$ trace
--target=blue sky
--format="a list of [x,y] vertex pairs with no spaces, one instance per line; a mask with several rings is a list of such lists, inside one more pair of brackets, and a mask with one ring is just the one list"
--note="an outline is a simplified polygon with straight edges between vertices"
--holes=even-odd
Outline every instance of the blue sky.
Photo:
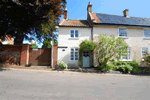
[[[68,15],[68,19],[77,19],[86,20],[87,16],[87,6],[89,2],[90,1],[92,5],[92,12],[97,13],[104,13],[108,14],[119,15],[123,16],[123,10],[125,9],[129,9],[129,16],[136,17],[145,17],[150,18],[149,8],[150,0],[67,0],[67,4],[66,7],[67,5]],[[38,44],[39,49],[42,45],[43,44]],[[60,19],[61,21],[63,18],[63,14]],[[28,43],[28,41],[24,41],[23,43]]]

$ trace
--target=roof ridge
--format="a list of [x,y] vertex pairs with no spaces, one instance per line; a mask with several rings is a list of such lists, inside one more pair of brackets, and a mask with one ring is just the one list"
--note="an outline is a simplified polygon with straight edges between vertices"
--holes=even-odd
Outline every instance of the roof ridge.
[[[131,17],[134,18],[148,18],[146,17],[139,17],[133,16],[129,16],[131,19]],[[98,14],[104,14],[109,15],[113,15],[115,14],[111,14],[101,13],[95,13]],[[116,16],[125,17],[120,15],[119,15],[114,15]],[[149,17],[148,19],[150,19]]]
[[[81,20],[79,19],[66,19],[69,20]],[[88,20],[83,20],[86,21]]]

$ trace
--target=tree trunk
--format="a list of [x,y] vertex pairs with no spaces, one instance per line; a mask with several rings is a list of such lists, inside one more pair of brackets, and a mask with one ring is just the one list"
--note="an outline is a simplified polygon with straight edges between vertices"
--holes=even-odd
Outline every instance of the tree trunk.
[[22,45],[23,44],[24,36],[23,34],[16,35],[16,38],[14,40],[14,45]]

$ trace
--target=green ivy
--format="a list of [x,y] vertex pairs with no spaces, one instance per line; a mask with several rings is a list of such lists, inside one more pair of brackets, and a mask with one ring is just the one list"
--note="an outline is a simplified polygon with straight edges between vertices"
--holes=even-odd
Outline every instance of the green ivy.
[[37,48],[37,46],[35,42],[33,45],[32,43],[32,48]]
[[93,41],[87,40],[85,40],[81,42],[79,46],[79,65],[82,66],[82,54],[83,50],[88,50],[93,51],[95,49],[96,45]]

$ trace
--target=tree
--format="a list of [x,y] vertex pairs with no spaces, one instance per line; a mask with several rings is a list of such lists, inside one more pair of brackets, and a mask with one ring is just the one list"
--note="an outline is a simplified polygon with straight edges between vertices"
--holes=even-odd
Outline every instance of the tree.
[[37,48],[37,46],[35,42],[33,45],[32,43],[32,48]]
[[32,37],[28,37],[28,34],[35,36],[41,43],[42,38],[44,38],[48,35],[52,37],[52,38],[56,37],[56,35],[52,33],[55,31],[55,25],[57,25],[60,17],[63,12],[66,2],[66,0],[0,0],[0,14],[1,12],[0,19],[0,26],[1,32],[0,36],[11,35],[14,37],[15,37],[14,43],[15,45],[19,45],[22,44],[23,39],[31,40],[35,39]]
[[53,40],[54,42],[54,44],[58,44],[57,40],[56,39],[46,38],[43,43],[42,49],[43,48],[51,48],[51,43],[49,42]]
[[119,38],[121,37],[115,38],[115,36],[111,35],[112,36],[104,35],[100,35],[96,37],[95,37],[94,41],[96,44],[97,45],[95,49],[94,48],[94,53],[95,59],[98,64],[98,65],[102,66],[106,66],[109,60],[115,59],[119,60],[122,55],[125,55],[123,54],[128,52],[127,51],[128,46],[124,40],[125,39]]

